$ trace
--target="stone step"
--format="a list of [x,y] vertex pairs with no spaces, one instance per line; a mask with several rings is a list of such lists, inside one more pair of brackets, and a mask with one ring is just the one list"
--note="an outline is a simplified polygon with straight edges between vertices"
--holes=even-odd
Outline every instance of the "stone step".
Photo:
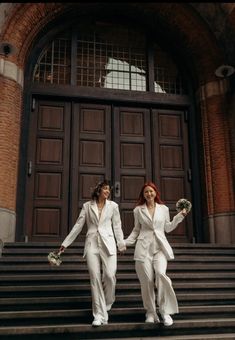
[[[230,263],[235,263],[235,254],[230,256],[221,256],[217,257],[213,256],[202,257],[188,256],[176,256],[174,260],[173,260],[175,264],[182,263],[186,263],[190,262],[194,264],[197,263],[201,263],[205,262],[210,263],[223,263],[225,262]],[[13,257],[7,257],[3,256],[0,261],[0,265],[10,265],[27,264],[31,264],[33,263],[38,265],[47,262],[47,256],[35,256],[31,254],[28,256],[24,256],[20,255]],[[68,254],[62,256],[63,264],[70,264],[77,263],[86,262],[86,260],[76,255],[72,256]],[[118,263],[126,263],[133,264],[134,262],[133,255],[129,256],[123,255],[118,257]]]
[[[235,247],[231,248],[210,248],[212,249],[204,248],[175,248],[174,245],[172,247],[176,256],[186,255],[191,256],[195,256],[199,257],[203,255],[204,256],[217,256],[223,255],[230,256],[234,255],[235,251]],[[32,245],[33,246],[17,247],[4,247],[2,253],[5,255],[12,256],[23,255],[27,256],[31,254],[36,255],[41,255],[49,253],[51,251],[58,251],[59,247],[47,247],[45,246],[41,248],[36,247]],[[71,246],[67,248],[64,254],[77,255],[83,255],[84,248],[84,244],[79,247],[75,247]],[[124,254],[129,255],[133,254],[134,246],[130,246],[132,247],[128,247]]]
[[[235,251],[235,245],[233,244],[229,244],[209,243],[172,243],[172,247],[174,248],[187,249],[210,249],[208,250],[215,249],[234,249]],[[53,248],[58,249],[59,246],[60,248],[61,243],[59,242],[7,242],[4,244],[4,248]],[[84,245],[84,240],[85,238],[83,236],[83,240],[73,242],[68,249],[76,248],[75,249],[85,246]],[[133,247],[134,246],[130,246],[130,248]]]
[[228,318],[220,319],[212,318],[205,319],[197,318],[199,319],[187,320],[175,320],[174,324],[169,327],[165,327],[162,323],[158,324],[149,324],[137,322],[121,323],[111,323],[98,327],[93,327],[90,325],[73,323],[75,324],[60,324],[43,326],[37,325],[18,326],[14,327],[14,337],[12,337],[13,332],[12,327],[0,327],[0,332],[1,340],[11,340],[12,338],[25,339],[38,339],[32,337],[35,335],[46,340],[61,339],[66,340],[85,339],[107,339],[120,337],[123,338],[148,336],[153,337],[175,335],[198,335],[198,333],[209,333],[213,328],[213,334],[228,333],[230,334],[235,331],[235,318]]
[[[63,274],[57,273],[56,275],[52,272],[45,274],[30,274],[6,275],[0,275],[0,285],[18,284],[22,284],[32,282],[47,282],[51,283],[56,282],[58,283],[63,282],[80,282],[89,281],[89,276],[88,271],[81,276],[81,275],[77,273],[67,273]],[[210,282],[214,280],[222,282],[223,281],[229,282],[235,278],[235,272],[226,272],[201,272],[200,275],[195,275],[195,273],[185,272],[180,273],[178,272],[167,272],[171,279],[175,281],[178,280],[181,282],[187,281],[186,282],[192,281],[195,282]],[[118,271],[117,275],[117,281],[133,281],[137,282],[138,280],[136,273],[119,273]]]
[[[235,255],[235,248],[223,249],[213,249],[215,248],[209,249],[187,249],[173,248],[176,259],[183,257],[187,257],[190,259],[197,258],[195,259],[200,259],[212,257],[212,256],[218,259],[222,256],[230,258]],[[35,247],[29,248],[4,248],[2,252],[2,257],[7,258],[16,258],[19,256],[23,256],[27,257],[34,256],[35,258],[43,256],[47,256],[48,253],[52,251],[56,251],[60,248],[33,248]],[[63,257],[71,256],[75,257],[79,256],[83,256],[84,244],[83,247],[74,249],[69,247],[63,255]],[[133,259],[134,247],[132,247],[127,249],[122,257],[127,257]]]
[[[212,340],[219,339],[223,340],[230,339],[235,339],[235,337],[234,333],[227,334],[225,333],[220,334],[216,333],[217,334],[211,334],[191,335],[185,335],[177,336],[179,335],[171,336],[157,336],[157,339],[155,335],[155,337],[141,337],[129,338],[131,337],[123,338],[118,338],[120,340],[195,340]],[[113,338],[109,338],[109,340],[117,340],[117,338]]]
[[[22,295],[26,296],[29,294],[33,293],[38,296],[43,296],[44,293],[52,295],[58,294],[64,294],[73,292],[80,292],[83,294],[86,292],[90,293],[90,286],[88,281],[87,284],[82,283],[76,284],[65,284],[42,285],[44,284],[38,285],[12,286],[0,286],[0,297],[5,297],[15,295],[13,296]],[[204,282],[203,284],[195,282],[174,282],[173,286],[176,292],[179,291],[185,290],[188,292],[199,291],[204,294],[206,290],[211,292],[214,290],[230,291],[235,292],[235,280],[228,282],[216,282],[218,281],[210,282]],[[117,282],[116,289],[116,295],[124,291],[127,293],[135,292],[140,292],[140,286],[139,282],[133,283],[121,283]]]
[[[61,296],[61,293],[59,292],[58,296],[41,296],[40,299],[37,297],[14,297],[12,292],[12,297],[6,297],[8,298],[1,297],[0,302],[1,310],[8,310],[13,308],[16,310],[22,309],[26,310],[31,309],[40,309],[47,305],[51,308],[57,308],[62,305],[63,305],[65,309],[67,305],[71,308],[90,308],[91,300],[90,293],[84,294],[81,293],[76,295],[72,291],[70,296]],[[213,293],[209,291],[205,293],[199,292],[194,293],[190,292],[189,294],[181,293],[177,293],[177,298],[180,306],[185,305],[198,305],[229,304],[235,304],[235,292],[223,292],[225,291]],[[115,305],[120,308],[128,306],[131,307],[142,306],[142,301],[141,294],[136,293],[134,294],[117,294],[116,297]]]
[[170,327],[166,327],[162,324],[149,325],[144,323],[145,315],[140,290],[140,285],[135,270],[135,263],[133,259],[134,247],[130,247],[124,255],[118,257],[116,300],[110,313],[109,324],[98,328],[91,327],[92,318],[89,276],[85,259],[82,257],[84,245],[84,241],[75,243],[68,248],[62,258],[63,262],[60,267],[51,267],[47,260],[47,255],[50,251],[59,249],[60,244],[52,242],[22,243],[5,244],[0,262],[0,340],[17,340],[46,340],[61,339],[65,340],[102,339],[132,339],[139,340],[167,338],[177,339],[201,339],[223,339],[229,339],[235,331],[235,245],[189,244],[173,244],[175,259],[168,262],[168,274],[172,280],[179,304],[180,313],[174,316],[174,324]]
[[[49,318],[51,319],[64,318],[69,320],[66,322],[71,322],[71,318],[76,318],[80,320],[80,318],[91,318],[92,313],[91,309],[53,309],[49,310],[45,308],[44,310],[16,311],[0,311],[0,318],[1,322],[5,322],[2,320],[8,320],[13,321],[14,319],[21,320],[25,319],[27,323],[29,319],[34,319],[36,320]],[[180,313],[174,315],[174,320],[183,318],[186,319],[194,317],[200,315],[204,316],[214,314],[218,314],[223,317],[225,317],[229,314],[230,316],[234,316],[235,310],[235,305],[216,305],[212,306],[180,306]],[[133,308],[134,307],[119,308],[115,307],[115,303],[114,306],[109,313],[110,320],[113,320],[117,316],[125,319],[128,317],[133,320],[133,318],[136,319],[137,315],[140,315],[143,321],[145,316],[145,311],[143,307]]]
[[[49,265],[47,261],[45,264],[22,264],[15,266],[6,266],[0,263],[0,273],[7,272],[21,272],[30,271],[31,273],[40,272],[51,272],[49,271],[58,272],[74,271],[76,272],[87,271],[87,267],[85,261],[79,261],[75,264],[65,264],[58,267]],[[202,271],[216,271],[218,270],[225,271],[227,270],[235,272],[235,267],[234,263],[192,263],[176,263],[173,261],[169,261],[168,266],[168,271],[197,271],[195,272]],[[134,260],[133,263],[118,263],[118,270],[122,271],[135,272]]]

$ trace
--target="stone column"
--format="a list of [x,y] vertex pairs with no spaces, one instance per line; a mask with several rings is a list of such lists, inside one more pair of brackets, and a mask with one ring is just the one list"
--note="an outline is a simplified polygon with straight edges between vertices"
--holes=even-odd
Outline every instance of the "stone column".
[[209,242],[214,243],[220,243],[227,244],[235,242],[235,210],[232,171],[231,158],[229,139],[228,112],[226,96],[228,89],[228,79],[217,80],[208,83],[200,87],[199,92],[199,102],[202,114],[202,123],[204,155],[204,168],[206,191],[206,197],[202,198],[207,207],[205,211],[205,224],[208,228]]
[[4,242],[13,242],[15,238],[16,210],[17,181],[18,173],[19,150],[20,138],[20,129],[22,105],[23,72],[15,63],[8,61],[4,58],[0,58],[0,142],[0,193],[0,239]]

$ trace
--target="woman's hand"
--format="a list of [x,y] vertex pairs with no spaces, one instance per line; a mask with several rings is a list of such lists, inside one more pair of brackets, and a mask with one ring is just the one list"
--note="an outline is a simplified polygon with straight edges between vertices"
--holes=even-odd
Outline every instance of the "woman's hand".
[[65,251],[65,247],[63,246],[61,246],[58,252],[58,256],[59,255]]
[[184,208],[181,212],[181,214],[185,217],[187,214],[187,210]]

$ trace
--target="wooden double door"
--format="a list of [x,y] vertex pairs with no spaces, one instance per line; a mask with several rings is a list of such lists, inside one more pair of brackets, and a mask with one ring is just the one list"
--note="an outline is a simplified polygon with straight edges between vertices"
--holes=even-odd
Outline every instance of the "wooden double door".
[[[176,213],[175,204],[178,199],[184,197],[191,199],[191,184],[188,176],[190,169],[189,159],[187,123],[183,111],[179,110],[162,110],[155,108],[147,108],[84,103],[41,100],[37,100],[34,112],[31,112],[29,133],[28,154],[28,167],[24,216],[25,233],[30,241],[62,241],[75,222],[83,203],[90,199],[92,190],[96,182],[105,178],[110,180],[113,186],[111,198],[119,204],[123,226],[124,234],[128,235],[133,227],[133,209],[142,185],[148,180],[152,180],[157,183],[161,193],[161,197],[169,207],[172,216]],[[187,220],[180,225],[170,236],[172,241],[183,242],[191,242],[193,235],[192,217],[188,216]],[[85,226],[81,238],[86,233]]]

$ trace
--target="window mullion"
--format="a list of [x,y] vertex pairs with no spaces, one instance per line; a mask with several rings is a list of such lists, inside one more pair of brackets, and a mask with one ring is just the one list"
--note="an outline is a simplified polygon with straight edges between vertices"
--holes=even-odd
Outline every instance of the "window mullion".
[[146,55],[147,61],[147,69],[146,73],[147,75],[147,80],[146,82],[147,88],[146,90],[150,92],[154,92],[154,54],[154,50],[152,42],[151,43],[150,39],[147,39],[147,57]]
[[71,45],[71,75],[70,82],[71,80],[71,85],[76,85],[77,83],[77,35],[76,31],[74,31],[72,32]]

